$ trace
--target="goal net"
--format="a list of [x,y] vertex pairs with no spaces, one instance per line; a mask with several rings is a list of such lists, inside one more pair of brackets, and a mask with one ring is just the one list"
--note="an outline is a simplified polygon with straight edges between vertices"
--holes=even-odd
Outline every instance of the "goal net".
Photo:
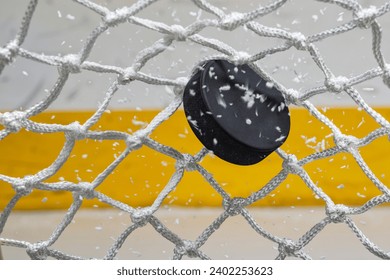
[[[24,248],[31,259],[71,259],[94,258],[94,256],[77,256],[56,248],[56,243],[68,227],[83,204],[95,201],[128,214],[130,218],[127,227],[115,238],[103,259],[114,259],[127,239],[147,225],[173,245],[172,259],[181,259],[186,257],[208,259],[213,256],[202,248],[227,220],[240,215],[261,239],[266,239],[275,245],[277,254],[268,258],[284,259],[290,257],[312,259],[305,249],[325,228],[334,223],[344,224],[370,253],[380,258],[390,259],[389,252],[374,243],[364,232],[355,218],[390,201],[390,191],[380,170],[387,169],[379,161],[365,159],[364,149],[379,141],[383,152],[380,157],[387,158],[390,124],[383,112],[367,102],[374,86],[387,94],[390,86],[390,64],[386,61],[384,39],[390,35],[382,31],[381,20],[390,14],[390,2],[371,1],[374,6],[354,0],[337,0],[305,1],[305,5],[317,5],[317,13],[305,15],[304,10],[298,12],[289,26],[283,26],[269,16],[291,13],[301,5],[300,1],[277,0],[273,1],[243,1],[233,9],[224,7],[224,1],[188,0],[192,8],[183,21],[175,21],[176,14],[180,12],[181,1],[147,0],[124,2],[121,8],[108,8],[110,1],[74,0],[74,6],[96,16],[97,24],[86,37],[80,38],[81,48],[66,50],[59,54],[48,53],[49,46],[41,49],[25,47],[34,18],[41,4],[38,0],[30,0],[19,28],[8,42],[0,42],[0,73],[3,77],[16,61],[47,66],[57,76],[46,96],[35,102],[14,110],[3,110],[0,114],[0,147],[9,138],[24,132],[47,136],[60,133],[63,137],[62,148],[49,165],[34,174],[10,175],[5,167],[0,170],[0,194],[6,202],[0,216],[0,243],[3,248],[7,246]],[[301,142],[292,144],[296,149],[287,149],[283,146],[273,153],[281,163],[275,175],[245,196],[233,196],[202,162],[213,154],[204,147],[193,153],[184,152],[173,143],[167,143],[151,136],[155,130],[161,129],[181,107],[184,89],[197,65],[209,59],[223,59],[239,65],[246,63],[271,85],[281,91],[289,107],[303,110],[314,118],[325,132],[323,142],[303,136],[303,143],[312,147],[311,152],[303,156],[292,151],[302,149]],[[100,191],[99,186],[131,156],[144,146],[174,162],[174,167],[168,181],[148,205],[136,205]],[[324,215],[298,238],[273,234],[264,224],[253,216],[251,206],[269,199],[277,190],[286,191],[285,182],[289,176],[295,176],[324,208]],[[197,238],[190,240],[184,238],[158,217],[158,213],[166,202],[171,200],[186,173],[198,173],[221,202],[221,214],[206,227],[199,230]],[[71,194],[71,204],[62,220],[45,240],[30,241],[18,240],[2,233],[17,205],[37,191]],[[96,126],[110,109],[110,105],[122,89],[137,84],[137,94],[144,96],[147,86],[155,89],[152,98],[159,99],[159,93],[167,95],[169,102],[147,123],[135,122],[138,126],[130,131],[106,129]],[[98,76],[100,80],[105,79],[107,85],[95,111],[82,121],[76,118],[68,123],[57,123],[55,118],[42,122],[35,117],[51,110],[56,101],[61,100],[66,84],[82,73]],[[360,174],[368,181],[375,194],[359,205],[342,203],[313,177],[312,166],[322,161],[322,168],[332,164],[330,159],[340,155],[357,166]],[[72,160],[72,152],[79,142],[114,141],[125,148],[91,180],[56,179],[65,163]],[[135,51],[132,59],[123,51],[123,61],[111,62],[105,57],[96,57],[94,51],[109,32],[113,32],[121,27],[121,37],[142,39],[142,35],[150,31],[157,40],[144,43],[143,48]],[[356,131],[346,129],[327,114],[328,108],[317,106],[318,102],[329,99],[339,100],[341,104],[350,104],[366,118],[355,120],[360,125],[365,122],[375,122],[370,131]],[[154,62],[164,56],[170,57],[175,48],[183,48],[183,57],[164,67],[154,67]],[[171,7],[178,5],[177,9],[166,9],[172,16],[171,23],[162,22],[159,13],[145,16],[159,4]],[[329,16],[333,8],[338,17],[328,21],[327,28],[310,32],[308,26]],[[322,44],[329,41],[333,51],[345,52],[341,57],[344,61],[336,60]],[[250,38],[245,49],[238,49],[238,32]],[[292,127],[305,127],[310,132],[311,123],[297,123],[293,114],[291,118]],[[1,92],[0,100],[11,99],[20,92]],[[354,42],[348,34],[361,34],[366,40]],[[135,26],[140,29],[140,34],[133,34],[125,29]],[[256,173],[263,177],[262,170],[268,162],[261,162]],[[63,14],[58,9],[57,16],[73,20],[73,16]],[[337,178],[336,185],[342,189],[345,178]],[[312,72],[305,72],[301,67],[314,64]],[[353,60],[360,67],[350,70],[348,63]],[[13,165],[12,160],[3,160],[2,165],[7,167]],[[8,197],[4,191],[12,187],[12,195]],[[300,18],[307,20],[307,24],[298,25]],[[362,47],[364,56],[354,51]],[[110,57],[113,53],[108,49],[105,56]]]

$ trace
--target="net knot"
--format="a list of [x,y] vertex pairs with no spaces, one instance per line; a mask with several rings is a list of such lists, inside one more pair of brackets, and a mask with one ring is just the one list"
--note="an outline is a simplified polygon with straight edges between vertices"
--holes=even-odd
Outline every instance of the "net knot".
[[132,81],[136,78],[136,74],[137,74],[133,67],[129,67],[125,69],[124,70],[120,76],[119,79],[120,84],[124,85]]
[[11,63],[16,55],[18,50],[18,46],[16,42],[12,41],[4,48],[1,48],[0,46],[0,64],[6,65],[7,64]]
[[299,164],[296,156],[292,154],[291,154],[287,156],[287,158],[283,161],[282,166],[284,170],[291,174],[297,174],[301,172],[302,168]]
[[140,136],[136,134],[132,135],[128,135],[125,141],[126,145],[132,150],[136,150],[140,149],[143,145],[143,137]]
[[369,8],[361,9],[357,11],[354,12],[354,19],[357,23],[357,25],[361,28],[366,28],[366,29],[370,27],[377,16],[378,12],[378,9],[374,6],[370,6]]
[[131,215],[131,219],[133,223],[138,225],[141,226],[145,226],[149,221],[151,214],[149,208],[141,208],[143,209],[138,209],[134,212]]
[[14,190],[19,194],[23,196],[27,196],[28,195],[33,191],[33,187],[35,183],[35,179],[34,176],[26,176],[18,183],[13,185]]
[[78,185],[80,188],[77,193],[79,195],[84,198],[88,199],[92,199],[95,197],[94,188],[92,184],[88,182],[79,182]]
[[46,260],[48,256],[48,252],[47,245],[45,242],[40,242],[38,243],[28,244],[26,251],[28,255],[29,255],[31,259],[42,260]]
[[85,128],[77,121],[75,121],[67,126],[67,127],[69,130],[67,131],[67,135],[71,136],[73,139],[77,140],[81,140],[85,138],[87,133]]
[[79,55],[75,54],[69,54],[62,57],[62,69],[66,70],[67,72],[74,73],[80,73],[81,71],[81,60]]
[[247,64],[251,56],[247,53],[243,51],[240,51],[235,53],[233,59],[235,63],[239,65],[246,64]]
[[23,125],[23,123],[26,117],[26,113],[21,111],[14,111],[10,112],[0,113],[0,124],[2,125],[8,130],[12,132],[18,132],[22,129]]
[[183,240],[183,243],[179,245],[176,246],[174,250],[174,253],[183,256],[181,255],[185,255],[191,258],[195,258],[199,256],[198,251],[196,244],[192,241],[188,240]]
[[331,76],[331,77],[326,79],[325,81],[325,85],[330,92],[340,93],[340,92],[344,91],[349,81],[350,80],[346,77],[342,76],[334,77],[336,76]]
[[304,34],[303,34],[299,32],[293,32],[295,33],[291,33],[290,36],[289,43],[293,46],[298,50],[307,50],[307,40]]
[[335,204],[337,205],[332,205],[327,207],[326,209],[326,213],[330,220],[334,223],[340,223],[345,221],[346,216],[348,212],[348,207],[344,205],[340,204]]
[[177,84],[173,87],[173,91],[176,96],[183,96],[184,90],[187,84],[189,79],[185,77],[179,77],[175,80]]
[[335,134],[334,137],[334,141],[337,147],[344,151],[349,151],[347,150],[353,149],[357,147],[359,142],[358,138],[355,137],[351,135]]
[[19,195],[23,196],[26,196],[30,194],[32,192],[33,188],[30,186],[24,185],[25,184],[21,185],[16,185],[15,184],[14,189]]
[[294,241],[290,239],[286,238],[283,238],[279,243],[278,250],[280,253],[281,254],[285,256],[289,256],[294,255],[295,251],[299,248],[298,247]]
[[171,25],[169,29],[170,33],[170,37],[171,35],[173,39],[177,41],[185,41],[187,38],[187,29],[180,25]]
[[226,212],[231,216],[233,216],[241,214],[243,209],[246,205],[246,201],[245,198],[240,197],[236,197],[228,200],[225,199],[223,202],[223,206]]
[[114,11],[109,11],[111,12],[107,13],[103,19],[104,22],[110,27],[114,27],[121,23],[125,21],[129,15],[129,7],[123,7]]
[[192,155],[188,154],[183,154],[181,159],[177,160],[176,167],[176,169],[180,169],[183,168],[188,171],[193,171],[197,170],[197,165],[196,160]]
[[246,17],[245,14],[237,12],[232,12],[232,13],[224,15],[222,19],[221,18],[220,27],[223,29],[228,30],[232,30],[238,27],[245,18]]
[[293,89],[289,88],[291,89],[287,89],[285,94],[285,98],[287,105],[294,104],[292,105],[301,106],[302,104],[302,103],[300,99],[300,94],[297,90]]

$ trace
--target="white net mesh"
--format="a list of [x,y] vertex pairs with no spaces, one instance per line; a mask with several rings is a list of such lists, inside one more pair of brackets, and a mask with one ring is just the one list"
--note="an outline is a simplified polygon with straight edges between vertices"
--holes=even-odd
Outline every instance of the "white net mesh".
[[[23,46],[38,0],[31,0],[20,28],[14,39],[0,49],[0,73],[18,57],[58,68],[58,78],[46,98],[25,110],[0,113],[0,123],[4,128],[0,133],[0,140],[23,129],[42,134],[57,132],[64,133],[66,139],[60,153],[51,165],[35,174],[20,178],[0,174],[0,180],[13,186],[15,194],[0,215],[0,235],[6,225],[7,220],[18,201],[36,189],[56,192],[64,191],[73,193],[73,202],[62,221],[45,241],[31,242],[1,237],[1,245],[25,248],[31,259],[44,259],[51,257],[58,259],[82,259],[55,248],[56,242],[64,231],[69,226],[84,200],[96,199],[131,215],[131,224],[116,238],[104,259],[114,259],[122,245],[131,234],[149,224],[163,237],[174,244],[173,259],[186,257],[208,259],[208,255],[201,248],[226,220],[233,216],[241,215],[258,235],[275,243],[278,248],[277,260],[292,257],[311,259],[305,248],[324,228],[333,223],[345,223],[369,252],[381,258],[388,259],[390,254],[373,243],[350,217],[362,214],[375,207],[390,201],[390,191],[374,173],[360,154],[360,148],[381,137],[389,137],[390,123],[368,105],[355,88],[358,84],[381,77],[384,84],[390,87],[390,65],[386,63],[382,50],[382,32],[378,19],[390,11],[390,1],[382,6],[365,8],[353,0],[325,0],[319,1],[339,6],[352,16],[352,20],[330,29],[308,36],[298,32],[291,32],[281,28],[263,26],[260,19],[270,13],[276,13],[288,0],[278,0],[247,13],[235,12],[227,13],[222,9],[205,0],[191,0],[202,12],[214,15],[215,19],[198,19],[188,26],[170,25],[136,16],[145,9],[153,9],[152,4],[157,0],[141,0],[129,6],[114,11],[88,0],[74,0],[83,7],[101,16],[101,22],[84,41],[83,47],[79,52],[58,56],[48,55],[27,50]],[[195,155],[183,154],[173,147],[164,145],[149,137],[151,133],[171,116],[181,106],[183,90],[190,76],[190,72],[172,79],[143,73],[142,68],[152,59],[162,54],[177,41],[188,42],[201,45],[219,53],[211,57],[204,57],[197,62],[212,58],[226,59],[238,63],[247,63],[282,92],[289,104],[304,108],[331,130],[335,146],[300,159],[279,149],[277,153],[283,161],[280,172],[265,185],[248,197],[231,197],[199,162],[209,154],[205,148]],[[324,218],[310,228],[300,238],[293,240],[286,236],[275,236],[254,219],[248,206],[266,197],[284,181],[289,174],[296,174],[326,205]],[[107,196],[95,189],[105,180],[128,155],[143,146],[147,147],[172,158],[176,161],[175,171],[152,205],[140,209]],[[156,216],[164,200],[180,182],[185,172],[199,172],[223,199],[223,209],[220,214],[195,240],[185,240],[175,233]],[[111,100],[119,88],[135,81],[161,86],[173,87],[174,98],[147,126],[131,134],[119,131],[98,131],[90,129],[98,121],[109,105]],[[38,123],[29,119],[46,110],[59,96],[69,77],[83,71],[89,71],[97,73],[115,73],[117,77],[108,88],[104,99],[94,114],[84,123],[74,122],[66,125]],[[363,172],[381,193],[359,207],[350,207],[343,204],[336,204],[311,178],[305,170],[305,165],[317,160],[331,157],[340,153],[347,153],[352,156]],[[372,29],[372,50],[378,66],[352,77],[336,76],[316,46],[318,42],[358,29]],[[91,182],[72,182],[68,181],[48,182],[68,159],[76,142],[83,139],[124,141],[126,149],[100,174]],[[134,24],[161,34],[161,39],[140,51],[131,65],[125,68],[112,65],[106,65],[88,60],[97,39],[106,31],[125,23]],[[307,52],[323,74],[324,84],[304,91],[286,87],[258,64],[263,58],[295,48],[299,52]],[[353,101],[379,124],[379,128],[360,138],[345,134],[325,115],[312,104],[311,97],[329,93],[345,92]],[[239,51],[219,40],[199,35],[203,29],[210,28],[232,31],[240,27],[244,27],[260,37],[281,39],[284,43],[253,54]]]

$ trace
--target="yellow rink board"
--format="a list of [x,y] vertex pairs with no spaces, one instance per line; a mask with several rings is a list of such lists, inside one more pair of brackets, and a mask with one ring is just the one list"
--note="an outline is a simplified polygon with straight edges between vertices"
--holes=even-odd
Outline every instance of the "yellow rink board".
[[[145,146],[131,153],[103,183],[97,190],[113,198],[129,204],[134,207],[150,205],[174,172],[175,160]],[[380,193],[371,181],[366,177],[350,154],[342,153],[332,157],[316,161],[304,166],[314,183],[323,189],[335,202],[350,205],[360,205]],[[10,135],[0,142],[0,174],[17,177],[34,174],[50,165],[58,155],[64,143],[64,133],[38,134],[23,130],[18,133]],[[254,166],[238,166],[227,163],[215,157],[207,156],[201,163],[231,196],[245,197],[260,189],[281,170],[282,160],[275,153]],[[104,141],[82,140],[77,142],[71,156],[61,169],[46,182],[54,182],[62,180],[75,182],[82,181],[91,181],[113,161],[126,146],[122,141]],[[334,146],[330,129],[310,115],[305,109],[291,109],[292,126],[289,138],[282,147],[284,151],[295,154],[300,159],[318,150]],[[221,196],[196,172],[186,172],[183,179],[174,191],[163,203],[171,205],[208,206],[220,206],[222,202]],[[163,144],[171,146],[183,153],[196,154],[201,148],[201,144],[194,136],[185,118],[183,111],[179,110],[151,134],[152,138]],[[258,206],[283,206],[322,205],[323,201],[319,200],[297,175],[289,175],[287,179],[268,196],[253,205]],[[320,111],[327,116],[345,133],[361,138],[380,126],[367,114],[354,108],[334,108]],[[116,130],[133,133],[151,120],[159,111],[133,111],[106,112],[93,130]],[[390,186],[390,144],[387,137],[383,136],[360,149],[362,156],[378,178],[386,185]],[[69,207],[72,201],[72,195],[68,192],[51,192],[34,190],[30,195],[23,198],[16,204],[16,209],[56,209]],[[77,120],[82,123],[90,117],[93,112],[45,112],[31,119],[38,122],[68,124]],[[11,186],[7,183],[0,181],[0,209],[3,209],[15,193]],[[83,207],[102,207],[106,205],[95,199],[83,201]],[[385,119],[390,119],[390,108],[375,108]]]

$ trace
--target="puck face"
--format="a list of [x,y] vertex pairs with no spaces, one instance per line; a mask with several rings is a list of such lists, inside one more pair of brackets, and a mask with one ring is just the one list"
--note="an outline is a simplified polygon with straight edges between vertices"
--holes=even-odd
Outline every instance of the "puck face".
[[185,88],[183,102],[185,113],[192,130],[205,147],[213,151],[215,155],[231,163],[243,165],[253,164],[259,162],[284,143],[289,133],[290,127],[290,118],[288,109],[282,94],[274,87],[260,76],[249,65],[236,65],[224,60],[212,60],[204,63],[194,74]]

